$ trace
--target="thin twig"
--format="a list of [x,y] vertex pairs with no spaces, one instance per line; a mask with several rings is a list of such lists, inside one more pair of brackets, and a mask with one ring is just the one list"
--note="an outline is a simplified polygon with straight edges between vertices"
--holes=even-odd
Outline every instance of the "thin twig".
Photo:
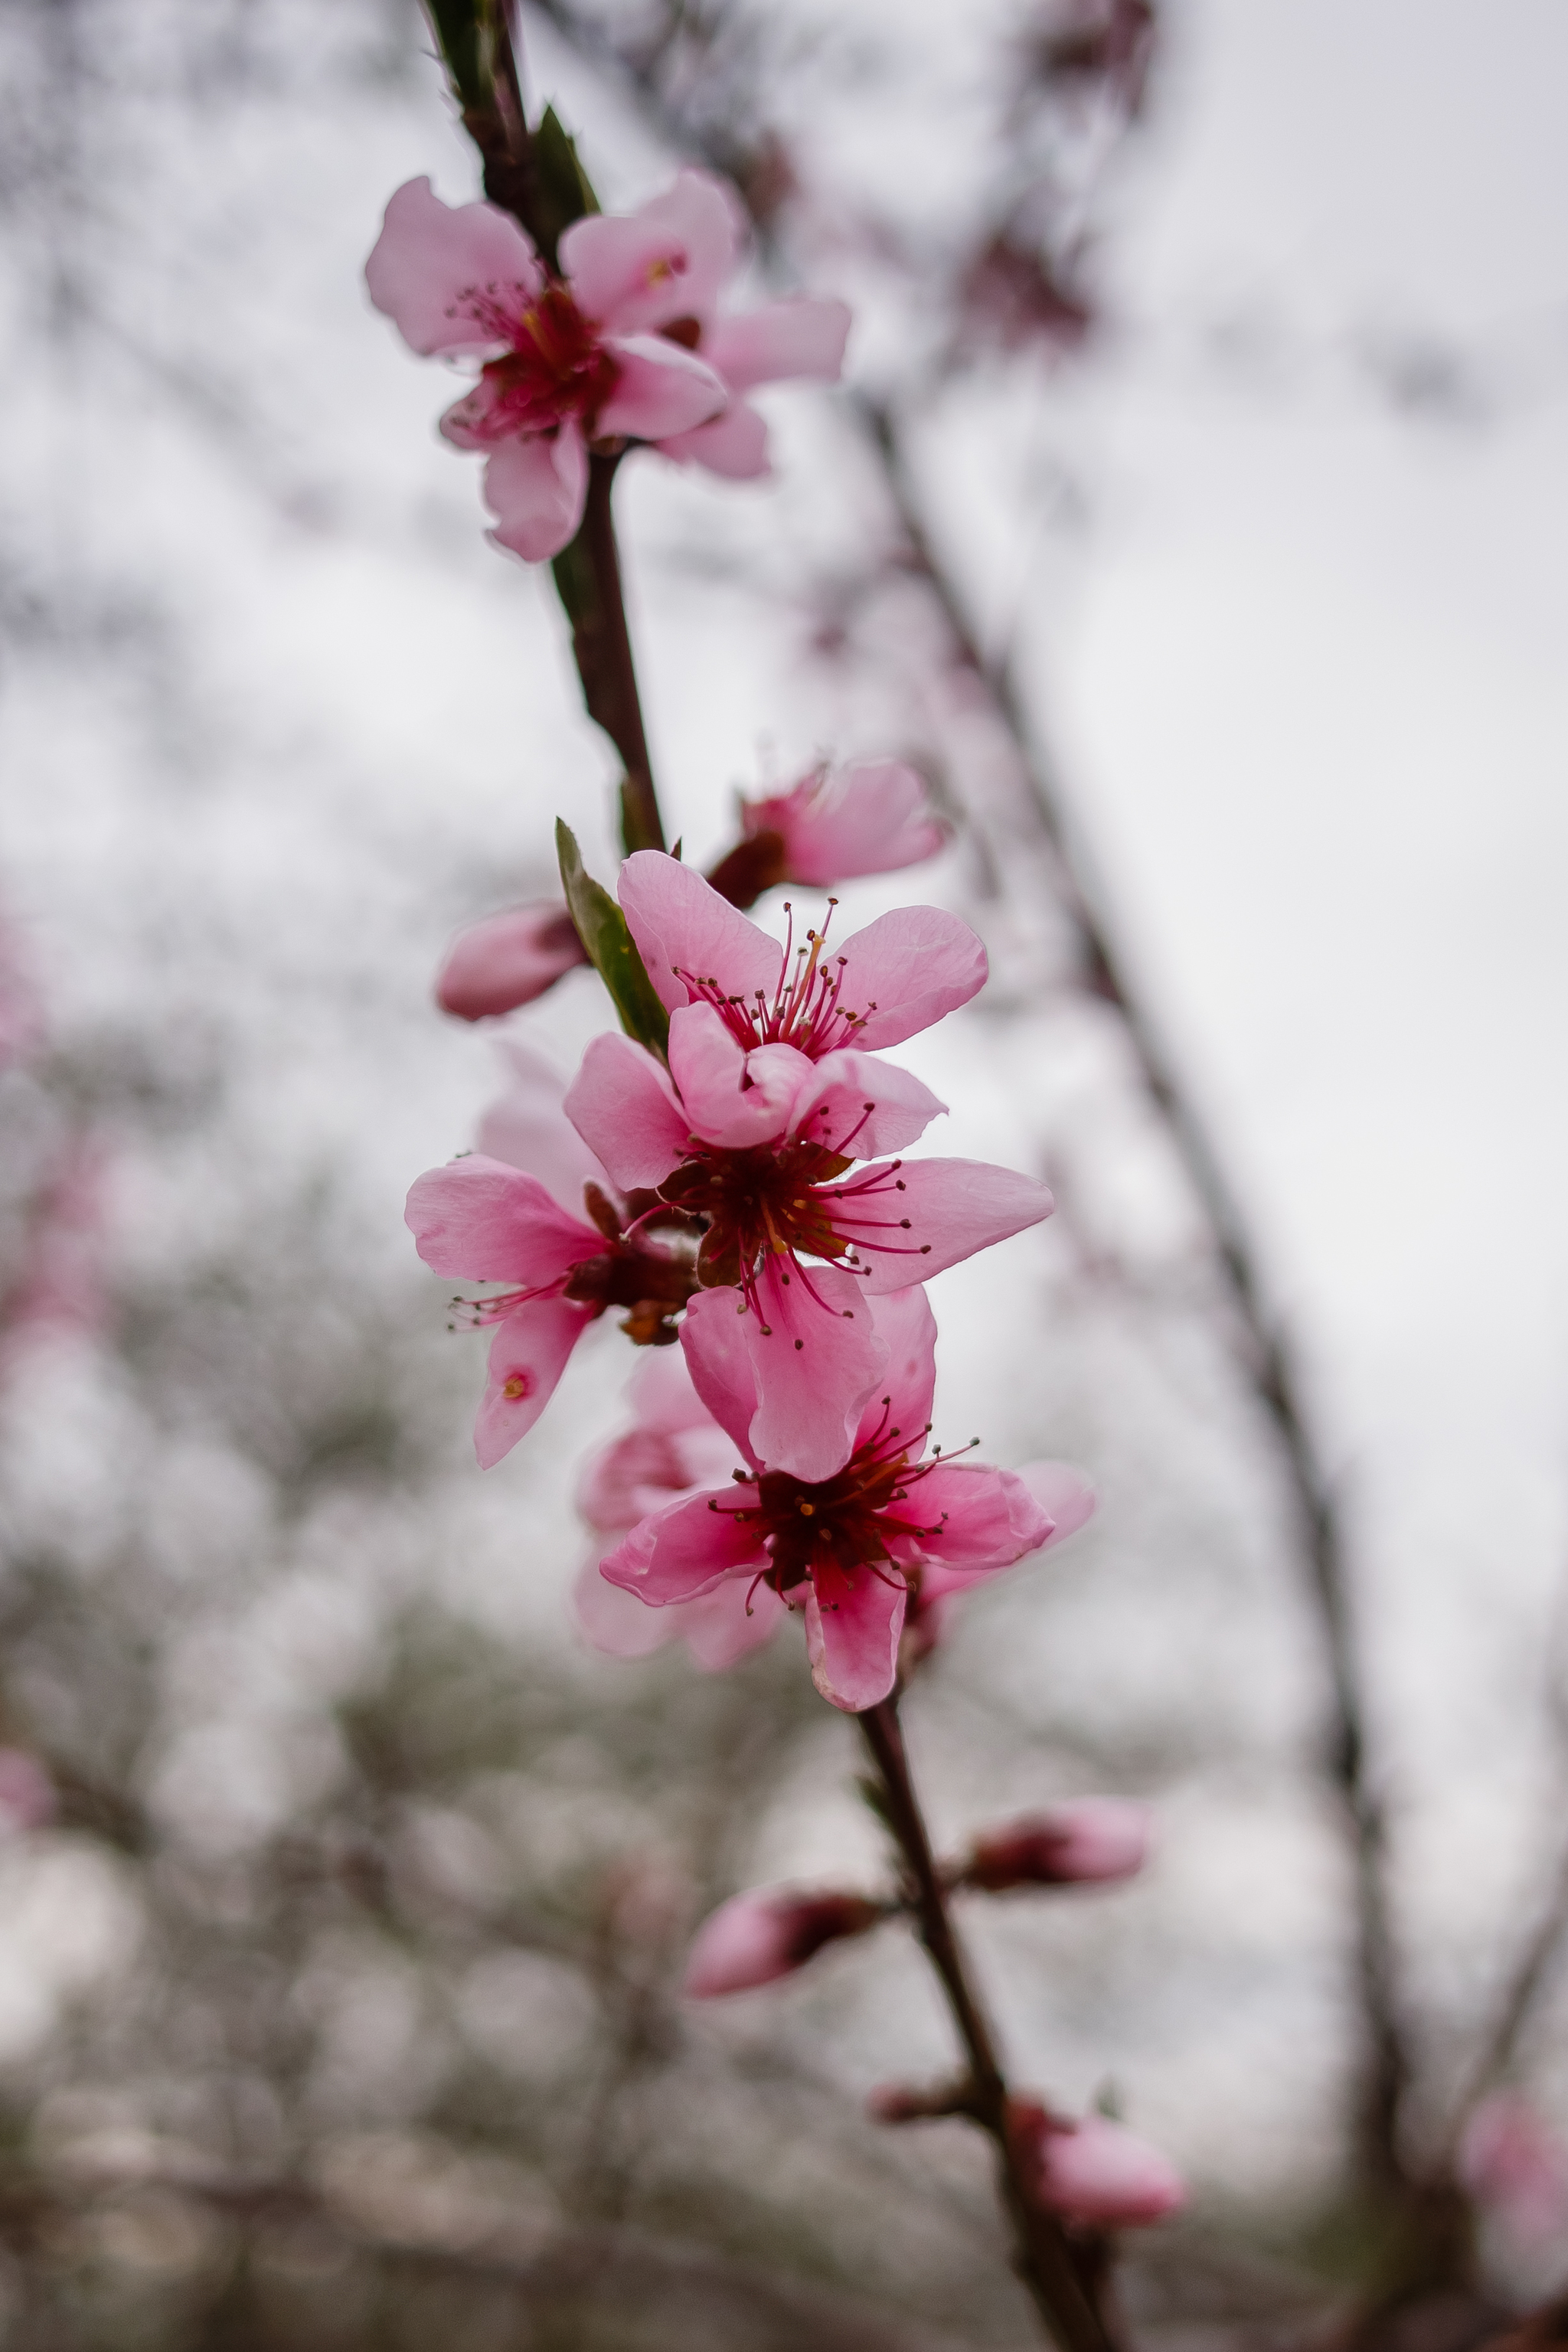
[[1116,2339],[1101,2311],[1091,2273],[1099,2267],[1097,2246],[1075,2251],[1058,2220],[1039,2204],[1024,2172],[1022,2152],[1009,2126],[1008,2091],[991,2029],[973,1983],[910,1776],[895,1696],[857,1717],[879,1774],[886,1822],[902,1855],[918,1933],[942,1986],[969,2066],[963,2107],[995,2146],[998,2186],[1015,2238],[1015,2265],[1053,2339],[1067,2352],[1115,2352]]

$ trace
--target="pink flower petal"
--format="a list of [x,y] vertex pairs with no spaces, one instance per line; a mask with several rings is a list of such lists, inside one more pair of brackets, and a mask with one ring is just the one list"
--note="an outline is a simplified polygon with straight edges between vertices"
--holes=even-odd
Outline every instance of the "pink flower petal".
[[762,478],[771,471],[768,429],[764,418],[744,400],[731,396],[723,413],[688,432],[662,436],[658,444],[662,454],[679,463],[693,462],[721,478],[739,480]]
[[1083,1473],[1069,1464],[1055,1461],[1038,1461],[1020,1465],[1016,1475],[1053,1524],[1043,1549],[1055,1547],[1086,1525],[1097,1507],[1096,1492]]
[[606,1034],[593,1040],[564,1100],[567,1117],[623,1192],[657,1187],[679,1163],[689,1137],[689,1122],[677,1101],[669,1078],[650,1052],[623,1035]]
[[764,1570],[768,1562],[753,1521],[736,1517],[737,1511],[755,1503],[755,1488],[735,1485],[686,1497],[643,1520],[600,1564],[603,1575],[654,1608],[679,1605],[711,1590],[723,1577],[738,1571]]
[[901,762],[861,763],[836,776],[816,771],[785,794],[742,804],[746,835],[770,830],[784,836],[786,878],[822,887],[854,877],[901,869],[933,855],[945,845],[946,828],[931,806],[924,779]]
[[823,1696],[843,1711],[858,1712],[885,1699],[896,1680],[898,1646],[907,1603],[905,1589],[866,1567],[848,1574],[831,1565],[814,1571],[812,1596],[805,1608],[806,1639],[814,1682]]
[[596,1451],[586,1465],[578,1485],[577,1507],[590,1526],[605,1535],[622,1535],[679,1496],[721,1486],[736,1465],[736,1450],[731,1438],[708,1415],[695,1396],[678,1351],[659,1350],[659,1358],[678,1370],[691,1410],[700,1417],[698,1426],[671,1430],[637,1424]]
[[780,1888],[745,1893],[726,1902],[703,1923],[691,1947],[682,1988],[688,1998],[713,1998],[773,1982],[799,1969],[828,1942],[866,1933],[882,1916],[879,1906],[858,1895]]
[[984,949],[975,934],[956,917],[934,908],[907,908],[889,912],[851,937],[841,950],[847,962],[841,1004],[866,1017],[854,1040],[859,1047],[880,1048],[900,1042],[971,1000],[984,983],[988,968]]
[[879,1191],[860,1205],[851,1199],[834,1208],[834,1228],[858,1243],[867,1270],[863,1286],[872,1295],[923,1281],[949,1266],[1045,1219],[1055,1205],[1047,1187],[1026,1175],[984,1163],[937,1159],[871,1163],[845,1181],[847,1186],[896,1171],[903,1190],[892,1196],[900,1217],[910,1218],[909,1232],[887,1230],[894,1213],[886,1192]]
[[419,1178],[410,1191],[405,1215],[422,1257],[437,1273],[469,1281],[514,1283],[534,1288],[560,1281],[576,1265],[605,1249],[605,1238],[594,1228],[565,1213],[536,1178],[480,1154],[462,1157]]
[[1006,1566],[1046,1543],[1051,1524],[1015,1473],[954,1461],[933,1469],[910,1489],[910,1511],[938,1530],[919,1539],[921,1553],[955,1567],[982,1569]]
[[587,476],[586,454],[579,425],[569,419],[552,436],[514,437],[496,446],[486,465],[483,489],[485,500],[499,520],[489,539],[530,562],[543,562],[559,552],[575,534],[582,519]]
[[486,202],[449,207],[434,195],[429,178],[421,176],[399,187],[386,206],[383,229],[366,265],[365,278],[373,304],[392,318],[409,346],[422,354],[475,352],[502,348],[506,340],[483,305],[468,299],[478,290],[509,310],[521,311],[542,284],[542,273],[530,240],[511,216]]
[[631,1592],[607,1581],[600,1572],[600,1561],[596,1551],[583,1560],[571,1586],[571,1612],[579,1632],[591,1647],[603,1654],[626,1659],[647,1656],[677,1637],[682,1626],[679,1612],[647,1608]]
[[730,1149],[744,1149],[781,1140],[794,1125],[796,1097],[812,1086],[816,1069],[808,1057],[788,1045],[763,1046],[748,1054],[731,1036],[718,1011],[709,1003],[683,1007],[671,1014],[668,1066],[691,1131],[711,1144]]
[[533,1298],[516,1308],[499,1324],[489,1355],[488,1385],[476,1423],[475,1447],[480,1467],[492,1467],[534,1425],[553,1393],[574,1347],[594,1318],[593,1311],[558,1296]]
[[790,1275],[770,1258],[758,1281],[765,1327],[750,1312],[738,1318],[751,1364],[758,1402],[749,1428],[750,1444],[758,1460],[811,1483],[831,1478],[848,1458],[863,1406],[886,1386],[888,1351],[867,1308],[861,1284],[839,1267],[818,1265]]
[[1186,2201],[1185,2185],[1160,2150],[1108,2117],[1089,2114],[1071,2126],[1050,2126],[1043,2135],[1039,2150],[1038,2192],[1044,2204],[1072,2221],[1093,2227],[1118,2228],[1149,2225],[1179,2210]]
[[769,1585],[754,1585],[741,1577],[726,1580],[678,1613],[675,1625],[695,1664],[705,1672],[725,1672],[773,1637],[791,1612]]
[[768,303],[752,311],[715,320],[705,331],[700,349],[733,392],[744,392],[761,383],[791,379],[832,383],[839,380],[851,316],[848,306],[836,299],[796,298]]
[[564,904],[548,900],[509,908],[468,926],[451,943],[437,978],[437,995],[442,1009],[469,1022],[504,1013],[540,998],[568,971],[588,961]]
[[797,1094],[790,1126],[795,1134],[859,1159],[903,1150],[922,1133],[931,1118],[945,1112],[948,1107],[917,1078],[893,1065],[855,1049],[839,1049],[817,1061],[811,1083]]
[[716,981],[725,994],[752,999],[759,989],[772,999],[782,971],[783,948],[716,893],[694,869],[658,851],[641,851],[626,860],[621,869],[617,894],[634,940],[660,1000],[673,1012],[691,1001],[692,992],[677,974],[684,971]]
[[[678,1349],[645,1349],[628,1385],[628,1399],[639,1426],[675,1436],[695,1432],[716,1433],[712,1417],[696,1391],[683,1352]],[[712,1484],[712,1479],[701,1478],[689,1483]]]
[[479,1125],[477,1148],[480,1154],[522,1170],[542,1181],[561,1207],[575,1216],[584,1210],[584,1186],[590,1180],[608,1188],[608,1174],[572,1126],[563,1108],[565,1083],[546,1058],[516,1040],[510,1040],[500,1048],[509,1074],[505,1090],[485,1114]]
[[696,355],[660,336],[637,336],[612,338],[605,346],[616,360],[618,374],[614,389],[598,413],[595,429],[600,436],[626,435],[654,443],[691,429],[719,415],[729,400],[721,378]]
[[752,1450],[751,1429],[757,1407],[756,1380],[744,1327],[751,1319],[738,1288],[700,1290],[689,1301],[679,1330],[682,1351],[695,1390],[705,1409],[732,1441],[750,1467],[761,1468],[761,1458]]
[[740,247],[740,216],[735,198],[724,184],[705,173],[684,169],[670,188],[626,218],[591,215],[569,226],[559,241],[560,263],[580,310],[613,331],[628,334],[659,327],[682,317],[705,318],[735,265]]
[[918,1285],[878,1298],[868,1306],[876,1336],[889,1349],[889,1361],[879,1386],[865,1408],[856,1435],[856,1444],[867,1442],[883,1421],[885,1399],[887,1427],[898,1429],[917,1459],[923,1449],[921,1440],[931,1423],[935,1378],[934,1350],[937,1325],[923,1288]]

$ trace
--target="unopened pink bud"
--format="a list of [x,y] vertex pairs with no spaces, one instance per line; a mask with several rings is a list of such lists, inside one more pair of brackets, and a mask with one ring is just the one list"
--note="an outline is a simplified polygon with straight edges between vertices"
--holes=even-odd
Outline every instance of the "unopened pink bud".
[[1110,1798],[1088,1798],[1065,1803],[1003,1825],[977,1837],[958,1884],[995,1893],[1021,1885],[1110,1882],[1134,1874],[1146,1861],[1150,1840],[1150,1809],[1139,1803]]
[[37,1759],[26,1750],[0,1748],[0,1834],[19,1835],[48,1824],[58,1810],[57,1793],[50,1777]]
[[770,878],[825,887],[858,877],[899,870],[931,856],[944,845],[948,829],[931,806],[926,783],[918,772],[899,761],[863,762],[837,773],[815,770],[783,794],[741,804],[746,839],[776,844],[776,870]]
[[1036,2166],[1036,2189],[1042,2203],[1069,2221],[1100,2229],[1150,2226],[1180,2209],[1188,2198],[1184,2183],[1162,2152],[1115,2121],[1094,2113],[1073,2122],[1044,2115],[1038,2108],[1020,2111],[1020,2138],[1031,2145]]
[[504,1013],[540,998],[568,971],[588,961],[569,914],[562,901],[542,901],[511,908],[484,919],[459,932],[448,950],[437,978],[437,997],[445,1011],[469,1021]]
[[683,1989],[689,1998],[711,1998],[766,1984],[794,1972],[829,1942],[864,1934],[884,1916],[879,1905],[852,1895],[829,1892],[816,1894],[777,1889],[742,1894],[721,1906],[700,1927],[689,1953]]

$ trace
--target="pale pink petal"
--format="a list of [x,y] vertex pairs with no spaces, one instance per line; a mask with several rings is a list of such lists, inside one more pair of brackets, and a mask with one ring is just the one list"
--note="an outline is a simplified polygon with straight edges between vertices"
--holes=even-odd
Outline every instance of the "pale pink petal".
[[571,1588],[571,1610],[576,1627],[592,1648],[605,1654],[626,1659],[647,1656],[677,1637],[682,1626],[679,1612],[647,1608],[632,1593],[607,1581],[600,1572],[600,1559],[596,1551],[583,1560]]
[[566,1096],[564,1108],[570,1120],[623,1192],[658,1186],[679,1162],[689,1138],[689,1123],[678,1103],[669,1078],[650,1052],[624,1036],[612,1034],[595,1038]]
[[707,1672],[727,1671],[745,1656],[772,1639],[790,1614],[789,1609],[770,1586],[733,1577],[679,1612],[676,1627],[696,1665]]
[[493,449],[516,436],[516,425],[506,406],[503,388],[494,377],[482,374],[444,412],[438,422],[439,435],[452,446],[468,451]]
[[786,878],[822,887],[858,877],[898,870],[933,856],[944,844],[947,829],[931,807],[924,780],[913,770],[897,761],[858,764],[837,776],[816,771],[788,793],[742,805],[746,835],[773,830],[784,837]]
[[548,561],[575,536],[581,521],[586,489],[587,458],[581,431],[574,420],[567,420],[551,436],[513,437],[496,447],[486,464],[483,490],[486,502],[500,519],[489,539],[530,562]]
[[577,1264],[606,1248],[605,1238],[594,1228],[565,1212],[535,1177],[478,1153],[424,1174],[411,1188],[405,1214],[422,1257],[437,1274],[477,1282],[502,1281],[537,1288],[559,1281]]
[[963,1873],[962,1884],[994,1893],[1027,1885],[1113,1883],[1137,1874],[1147,1861],[1152,1817],[1148,1806],[1125,1800],[1092,1797],[1069,1801],[989,1829],[975,1839]]
[[730,1149],[744,1149],[781,1140],[794,1128],[796,1099],[814,1084],[815,1067],[807,1056],[789,1045],[765,1045],[748,1054],[731,1034],[717,1009],[707,1003],[681,1007],[670,1016],[669,1066],[690,1130],[710,1143]]
[[690,1948],[682,1989],[689,1998],[713,1998],[769,1984],[796,1970],[829,1942],[863,1934],[883,1916],[879,1906],[854,1895],[780,1888],[744,1893],[725,1903],[704,1922]]
[[762,415],[742,399],[731,396],[726,408],[718,416],[687,432],[661,437],[658,446],[662,454],[679,463],[694,462],[723,478],[741,480],[763,478],[771,470],[768,428]]
[[449,207],[434,195],[429,178],[421,176],[399,187],[386,206],[383,229],[365,267],[366,282],[374,305],[391,318],[413,350],[426,354],[488,351],[503,347],[507,338],[498,330],[492,302],[508,313],[520,313],[542,282],[542,271],[529,237],[510,215],[486,202]]
[[917,1460],[923,1450],[923,1434],[930,1426],[935,1379],[934,1349],[938,1328],[923,1287],[916,1285],[871,1301],[870,1309],[876,1337],[888,1348],[889,1359],[882,1379],[864,1410],[855,1443],[866,1443],[881,1425],[899,1431]]
[[58,1792],[46,1768],[30,1750],[0,1747],[0,1836],[23,1835],[49,1824],[58,1810]]
[[689,1302],[680,1328],[681,1349],[695,1390],[705,1409],[732,1440],[750,1466],[761,1467],[761,1458],[752,1451],[751,1430],[757,1407],[756,1377],[744,1328],[752,1321],[739,1288],[700,1289]]
[[1568,2234],[1568,2144],[1531,2103],[1518,2090],[1502,2090],[1481,2102],[1466,2124],[1459,2146],[1458,2169],[1466,2188],[1522,2252],[1561,2245]]
[[839,380],[851,316],[848,307],[835,299],[793,298],[769,303],[749,312],[717,319],[705,329],[700,349],[732,391],[742,393],[761,383],[794,379],[830,383]]
[[641,1359],[628,1383],[628,1399],[638,1425],[673,1436],[714,1430],[712,1419],[695,1389],[683,1352],[678,1347],[641,1350]]
[[[1045,1219],[1055,1205],[1047,1187],[1031,1177],[986,1163],[936,1159],[870,1163],[837,1188],[833,1210],[834,1229],[855,1242],[866,1267],[865,1288],[874,1294],[927,1279],[949,1266]],[[884,1177],[899,1190],[856,1194],[850,1188]]]
[[1082,1528],[1093,1515],[1097,1503],[1096,1492],[1083,1473],[1071,1465],[1056,1461],[1040,1461],[1021,1465],[1016,1475],[1053,1525],[1044,1548],[1054,1548]]
[[852,1049],[841,1049],[825,1055],[815,1066],[813,1081],[798,1094],[793,1109],[792,1130],[795,1135],[859,1159],[902,1150],[923,1132],[930,1120],[949,1108],[915,1076],[873,1055]]
[[1006,1566],[1047,1542],[1051,1523],[1015,1473],[957,1461],[939,1465],[910,1486],[909,1512],[934,1531],[919,1538],[921,1553],[955,1567],[982,1569]]
[[575,1497],[577,1508],[589,1526],[604,1534],[623,1535],[700,1482],[687,1477],[674,1435],[638,1425],[595,1451],[580,1475]]
[[591,1181],[605,1188],[610,1184],[606,1171],[574,1129],[564,1111],[565,1081],[544,1057],[519,1041],[509,1040],[499,1049],[509,1072],[505,1090],[480,1119],[477,1147],[479,1153],[525,1171],[541,1181],[562,1207],[575,1215],[584,1212],[584,1184]]
[[602,1574],[653,1607],[679,1605],[712,1589],[723,1577],[738,1571],[763,1570],[769,1564],[754,1518],[741,1518],[736,1513],[756,1505],[756,1488],[733,1483],[729,1487],[695,1495],[678,1501],[641,1522],[601,1563]]
[[502,1014],[540,998],[568,971],[588,961],[565,907],[560,901],[543,901],[510,908],[475,922],[458,934],[447,952],[436,983],[437,1001],[447,1013],[469,1021]]
[[531,1299],[509,1314],[498,1327],[489,1354],[488,1385],[476,1423],[475,1447],[481,1468],[492,1466],[534,1425],[553,1393],[574,1347],[594,1318],[592,1310],[557,1296]]
[[898,1648],[908,1597],[902,1585],[866,1567],[848,1574],[831,1565],[813,1571],[813,1592],[805,1610],[806,1639],[814,1682],[823,1696],[843,1711],[858,1712],[886,1698],[896,1679]]
[[759,1399],[750,1427],[750,1444],[759,1460],[811,1483],[832,1477],[848,1457],[864,1405],[885,1387],[889,1351],[878,1334],[858,1280],[838,1267],[816,1265],[790,1274],[770,1258],[758,1282],[764,1323],[749,1312],[739,1319]]
[[627,218],[594,215],[570,225],[559,241],[560,263],[580,310],[618,334],[660,327],[680,318],[705,318],[734,267],[740,247],[740,216],[733,194],[714,176],[690,169],[680,172],[671,187]]
[[752,1000],[760,989],[770,1000],[776,990],[783,965],[783,948],[716,893],[696,871],[660,851],[641,851],[624,861],[617,891],[632,936],[656,991],[671,1012],[693,1000],[694,992],[678,974],[687,972],[715,981],[724,994]]
[[851,937],[841,950],[847,963],[840,1005],[864,1018],[854,1037],[858,1046],[881,1048],[906,1039],[971,1000],[984,985],[988,969],[984,948],[972,929],[956,917],[934,908],[904,908],[887,914]]
[[1047,2127],[1040,2143],[1037,2189],[1043,2202],[1070,2221],[1101,2229],[1151,2225],[1178,2210],[1187,2201],[1185,2185],[1161,2151],[1109,2117],[1089,2114],[1074,2126]]
[[616,384],[597,415],[595,430],[601,436],[625,435],[653,443],[689,430],[719,415],[729,399],[721,380],[700,358],[679,345],[655,335],[610,338],[605,347],[616,360],[618,372]]

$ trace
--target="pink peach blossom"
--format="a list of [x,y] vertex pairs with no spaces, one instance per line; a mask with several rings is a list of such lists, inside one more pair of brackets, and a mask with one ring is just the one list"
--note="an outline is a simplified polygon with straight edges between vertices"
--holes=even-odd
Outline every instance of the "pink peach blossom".
[[[480,1139],[489,1148],[421,1176],[410,1192],[405,1215],[422,1256],[437,1272],[470,1281],[504,1283],[501,1295],[468,1303],[475,1323],[497,1326],[475,1436],[480,1465],[492,1466],[534,1425],[557,1385],[573,1349],[590,1324],[613,1306],[627,1307],[634,1337],[662,1339],[689,1286],[689,1261],[638,1234],[626,1235],[625,1206],[616,1202],[600,1169],[560,1112],[560,1081],[527,1049],[513,1047],[508,1055],[513,1084],[485,1121]],[[594,1223],[566,1205],[574,1196]]]
[[719,1294],[700,1293],[689,1312],[682,1340],[697,1392],[731,1437],[744,1465],[727,1486],[681,1497],[647,1517],[603,1562],[604,1576],[656,1609],[684,1605],[731,1582],[742,1585],[749,1596],[767,1590],[803,1612],[815,1682],[832,1705],[855,1712],[879,1703],[891,1690],[907,1597],[929,1560],[975,1568],[1005,1566],[1047,1539],[1051,1522],[1013,1474],[926,1454],[934,1373],[935,1325],[923,1293],[916,1287],[878,1301],[872,1313],[883,1363],[882,1389],[823,1476],[809,1480],[776,1467],[752,1451],[758,1387],[733,1316]]
[[1070,1801],[1003,1824],[976,1837],[958,1884],[994,1892],[1024,1885],[1112,1882],[1136,1874],[1147,1858],[1151,1816],[1147,1806],[1116,1798],[1089,1798]]
[[884,1915],[881,1906],[852,1894],[778,1888],[742,1893],[725,1903],[704,1922],[690,1948],[682,1988],[688,1998],[714,1998],[774,1982],[802,1967],[829,1942],[859,1936],[879,1924]]
[[1186,2203],[1186,2185],[1161,2151],[1117,2122],[1094,2113],[1075,2121],[1052,2115],[1036,2103],[1014,2102],[1012,2126],[1016,2142],[1026,2149],[1036,2168],[1036,2190],[1042,2203],[1073,2223],[1100,2229],[1147,2226],[1166,2218]]
[[1046,1186],[1016,1171],[958,1160],[873,1160],[849,1175],[845,1164],[910,1143],[943,1106],[912,1076],[850,1046],[828,1051],[816,1062],[793,1044],[744,1048],[715,1003],[688,1003],[671,1014],[668,1070],[647,1050],[619,1035],[595,1040],[565,1099],[568,1115],[623,1191],[655,1189],[662,1201],[704,1224],[697,1276],[731,1316],[736,1343],[749,1359],[758,1397],[751,1440],[760,1460],[808,1479],[826,1478],[844,1459],[862,1408],[881,1381],[882,1353],[871,1332],[866,1300],[919,1281],[1043,1219],[1053,1206]]
[[1461,2179],[1478,2203],[1497,2218],[1505,2232],[1523,2250],[1550,2245],[1568,2238],[1568,2143],[1521,2093],[1505,2090],[1483,2101],[1468,2121],[1460,2144],[1458,2168]]
[[[1071,1465],[1056,1461],[1037,1461],[1020,1465],[1016,1475],[1024,1482],[1052,1523],[1052,1531],[1039,1549],[1052,1549],[1079,1531],[1089,1520],[1097,1506],[1094,1490],[1083,1473]],[[945,1636],[951,1606],[976,1583],[986,1580],[984,1574],[933,1561],[922,1575],[920,1589],[906,1620],[906,1642],[912,1661],[929,1654]]]
[[924,780],[912,768],[891,761],[859,763],[837,773],[823,766],[814,770],[784,793],[742,803],[743,835],[748,842],[778,837],[778,869],[770,879],[823,887],[861,877],[900,870],[933,856],[944,844],[948,829],[932,810]]
[[458,933],[447,950],[437,982],[437,1000],[444,1010],[468,1022],[501,1014],[538,999],[569,971],[589,961],[564,903],[546,900],[509,908],[479,920]]
[[48,1824],[55,1818],[58,1801],[54,1783],[43,1764],[29,1751],[14,1748],[0,1748],[0,1837],[23,1835]]
[[449,208],[435,196],[427,177],[408,182],[394,194],[365,271],[370,296],[416,352],[479,359],[479,378],[441,419],[442,435],[458,446],[488,452],[484,497],[499,519],[490,539],[531,562],[552,557],[574,537],[582,520],[590,443],[624,437],[663,442],[718,416],[730,400],[723,376],[666,330],[711,301],[732,257],[733,227],[718,184],[687,172],[668,193],[626,220],[595,216],[574,223],[560,238],[561,277],[551,277],[521,227],[508,213],[483,202]]

